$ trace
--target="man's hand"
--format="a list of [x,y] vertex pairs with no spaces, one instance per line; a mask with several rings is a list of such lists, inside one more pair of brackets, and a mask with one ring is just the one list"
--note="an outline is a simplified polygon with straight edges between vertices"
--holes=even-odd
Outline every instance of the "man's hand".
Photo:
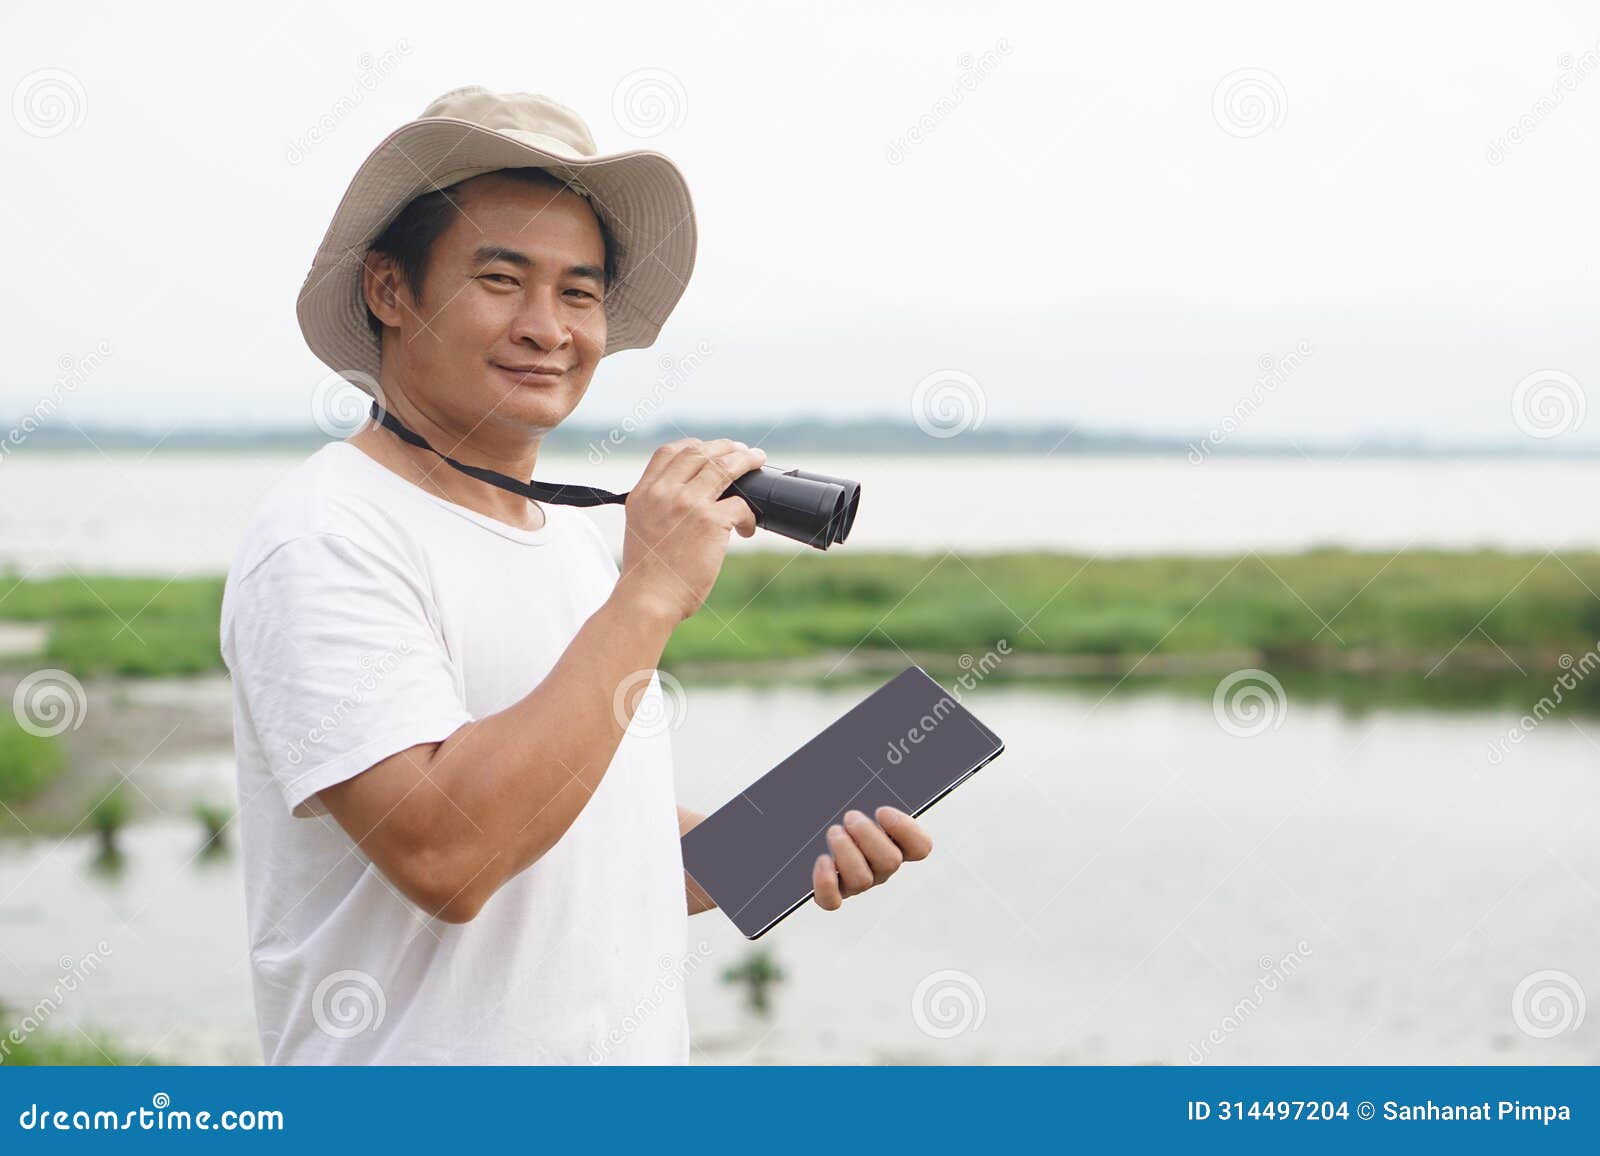
[[892,807],[882,806],[875,811],[877,823],[858,810],[847,811],[842,825],[836,824],[826,833],[830,853],[819,856],[812,871],[816,903],[825,910],[837,910],[845,899],[882,883],[897,871],[903,862],[925,859],[932,849],[932,839],[914,818]]
[[748,503],[739,496],[722,497],[733,481],[765,463],[765,452],[725,438],[709,441],[687,438],[659,447],[627,499],[624,553],[617,590],[629,592],[635,600],[659,609],[671,627],[694,614],[709,594],[728,550],[730,530],[748,538],[756,531],[756,516]]

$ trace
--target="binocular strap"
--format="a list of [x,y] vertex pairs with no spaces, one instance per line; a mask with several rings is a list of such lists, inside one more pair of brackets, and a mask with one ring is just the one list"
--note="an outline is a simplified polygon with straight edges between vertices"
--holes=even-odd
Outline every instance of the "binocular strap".
[[623,504],[627,496],[593,486],[548,484],[533,480],[525,482],[495,471],[462,463],[435,449],[421,436],[408,428],[374,400],[370,416],[410,445],[432,452],[458,471],[500,488],[532,500],[579,507],[592,507],[610,504]]

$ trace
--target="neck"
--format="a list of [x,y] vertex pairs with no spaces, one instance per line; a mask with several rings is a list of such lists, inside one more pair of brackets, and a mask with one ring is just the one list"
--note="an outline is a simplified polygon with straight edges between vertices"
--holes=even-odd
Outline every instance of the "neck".
[[391,415],[430,444],[439,454],[409,444],[371,419],[348,441],[406,479],[438,496],[520,529],[535,529],[544,525],[544,512],[536,503],[452,468],[438,454],[447,455],[464,464],[487,469],[524,481],[533,476],[542,435],[519,434],[506,425],[483,420],[465,428],[435,407],[416,402],[401,389],[384,384],[384,403]]

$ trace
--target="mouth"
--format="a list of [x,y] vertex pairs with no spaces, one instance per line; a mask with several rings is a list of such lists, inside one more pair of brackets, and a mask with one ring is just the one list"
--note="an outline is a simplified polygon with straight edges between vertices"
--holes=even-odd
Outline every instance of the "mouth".
[[526,365],[508,365],[496,362],[490,362],[493,367],[515,379],[526,383],[551,382],[565,375],[565,370],[555,368]]

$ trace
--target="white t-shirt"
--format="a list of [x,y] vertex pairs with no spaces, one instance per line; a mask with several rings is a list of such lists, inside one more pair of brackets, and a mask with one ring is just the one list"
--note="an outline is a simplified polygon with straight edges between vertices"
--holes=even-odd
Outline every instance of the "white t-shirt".
[[456,925],[430,918],[398,891],[327,812],[316,793],[418,743],[442,740],[471,720],[503,710],[534,690],[612,588],[618,570],[596,526],[578,509],[545,506],[546,526],[524,531],[436,496],[391,472],[351,444],[325,445],[277,484],[256,509],[226,581],[220,645],[232,677],[242,847],[256,1010],[264,1057],[270,1063],[392,1063],[683,1062],[689,1045],[682,987],[686,913],[668,734],[638,722],[659,712],[661,690],[654,676],[598,790],[554,848],[492,896],[472,922]]

